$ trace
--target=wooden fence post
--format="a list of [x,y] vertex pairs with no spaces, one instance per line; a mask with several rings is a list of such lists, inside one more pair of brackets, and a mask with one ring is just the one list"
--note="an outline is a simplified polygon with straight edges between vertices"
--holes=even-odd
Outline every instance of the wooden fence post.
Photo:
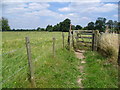
[[70,23],[70,27],[68,35],[68,43],[69,51],[71,51],[71,33],[72,25]]
[[77,31],[76,42],[76,47],[78,50],[78,33]]
[[32,61],[31,54],[30,41],[28,37],[25,37],[26,41],[26,46],[27,52],[28,62],[30,75],[31,86],[34,88],[36,87],[34,74],[33,65]]
[[55,57],[55,38],[53,38],[53,57]]
[[72,32],[72,46],[74,50],[74,41],[73,30]]
[[95,34],[94,39],[94,50],[97,51],[98,45],[98,39],[99,31],[97,30],[95,30],[94,36]]
[[64,47],[64,33],[62,31],[62,35],[63,43],[63,49]]
[[92,51],[94,51],[94,43],[95,35],[93,31],[92,38]]
[[120,34],[118,34],[118,42],[119,46],[118,55],[118,64],[120,68]]
[[70,52],[71,50],[71,42],[70,35],[71,35],[69,30],[68,37],[68,47]]
[[120,44],[119,46],[118,57],[118,64],[120,67]]

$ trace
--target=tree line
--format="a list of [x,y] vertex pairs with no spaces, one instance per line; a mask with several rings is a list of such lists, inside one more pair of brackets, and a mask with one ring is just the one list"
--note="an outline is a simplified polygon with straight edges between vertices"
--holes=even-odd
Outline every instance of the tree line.
[[[2,31],[48,31],[50,32],[55,31],[59,31],[68,32],[70,28],[71,20],[69,19],[68,18],[61,22],[56,24],[57,25],[47,25],[47,27],[45,28],[38,27],[37,29],[11,29],[9,25],[8,19],[7,19],[3,17],[2,18],[1,20],[0,18],[0,22],[2,22]],[[100,17],[94,22],[90,22],[86,25],[88,26],[83,27],[80,25],[72,25],[72,30],[99,30],[100,32],[104,32],[106,28],[107,25],[110,30],[112,30],[116,31],[120,30],[120,22],[115,21],[111,20],[106,21],[108,20],[107,19],[102,17]]]

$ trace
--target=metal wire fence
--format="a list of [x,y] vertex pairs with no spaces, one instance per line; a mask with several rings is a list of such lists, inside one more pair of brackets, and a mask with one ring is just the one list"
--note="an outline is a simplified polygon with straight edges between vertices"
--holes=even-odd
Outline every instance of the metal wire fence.
[[[4,88],[9,87],[23,87],[25,85],[23,85],[22,81],[24,78],[24,81],[29,81],[30,77],[29,73],[29,69],[28,56],[26,50],[26,45],[23,46],[23,47],[7,52],[1,54],[0,57],[1,55],[3,59],[2,60],[2,81],[0,81],[0,83]],[[38,60],[39,61],[45,57],[50,56],[48,55],[53,55],[53,41],[51,37],[51,40],[46,40],[46,41],[30,43],[31,47],[31,51],[32,55],[33,64],[36,65],[36,61],[38,64]],[[58,49],[63,47],[63,45],[62,38],[59,39],[55,38],[55,51],[59,50]],[[26,85],[29,83],[27,82],[25,83],[24,84]],[[66,36],[64,42],[66,43]],[[19,86],[18,83],[21,83],[21,85]],[[34,68],[36,68],[38,67],[34,66]],[[20,79],[21,76],[21,81]]]

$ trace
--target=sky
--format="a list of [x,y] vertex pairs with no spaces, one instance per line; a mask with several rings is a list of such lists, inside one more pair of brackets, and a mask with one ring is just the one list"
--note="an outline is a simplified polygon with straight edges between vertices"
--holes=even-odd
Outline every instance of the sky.
[[91,21],[95,22],[95,20],[99,17],[104,17],[108,20],[114,20],[118,21],[118,5],[117,0],[113,0],[115,1],[113,2],[110,0],[109,0],[105,2],[102,0],[81,0],[82,1],[78,0],[65,0],[67,1],[61,0],[47,0],[43,2],[43,0],[42,1],[34,0],[25,0],[27,1],[21,0],[4,0],[6,1],[2,2],[2,16],[8,19],[10,27],[13,29],[13,28],[18,29],[31,29],[35,28],[35,29],[39,27],[44,28],[48,25],[54,25],[62,21],[67,18],[71,19],[71,24],[76,25],[80,25],[84,27],[85,26]]

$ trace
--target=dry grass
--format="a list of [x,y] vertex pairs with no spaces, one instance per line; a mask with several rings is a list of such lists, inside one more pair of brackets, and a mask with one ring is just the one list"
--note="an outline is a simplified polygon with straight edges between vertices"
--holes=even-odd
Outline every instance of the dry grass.
[[103,34],[99,37],[98,44],[99,47],[102,52],[102,54],[107,56],[108,57],[112,58],[117,59],[118,53],[119,44],[118,43],[118,34],[113,33],[109,34],[111,33],[105,33]]

